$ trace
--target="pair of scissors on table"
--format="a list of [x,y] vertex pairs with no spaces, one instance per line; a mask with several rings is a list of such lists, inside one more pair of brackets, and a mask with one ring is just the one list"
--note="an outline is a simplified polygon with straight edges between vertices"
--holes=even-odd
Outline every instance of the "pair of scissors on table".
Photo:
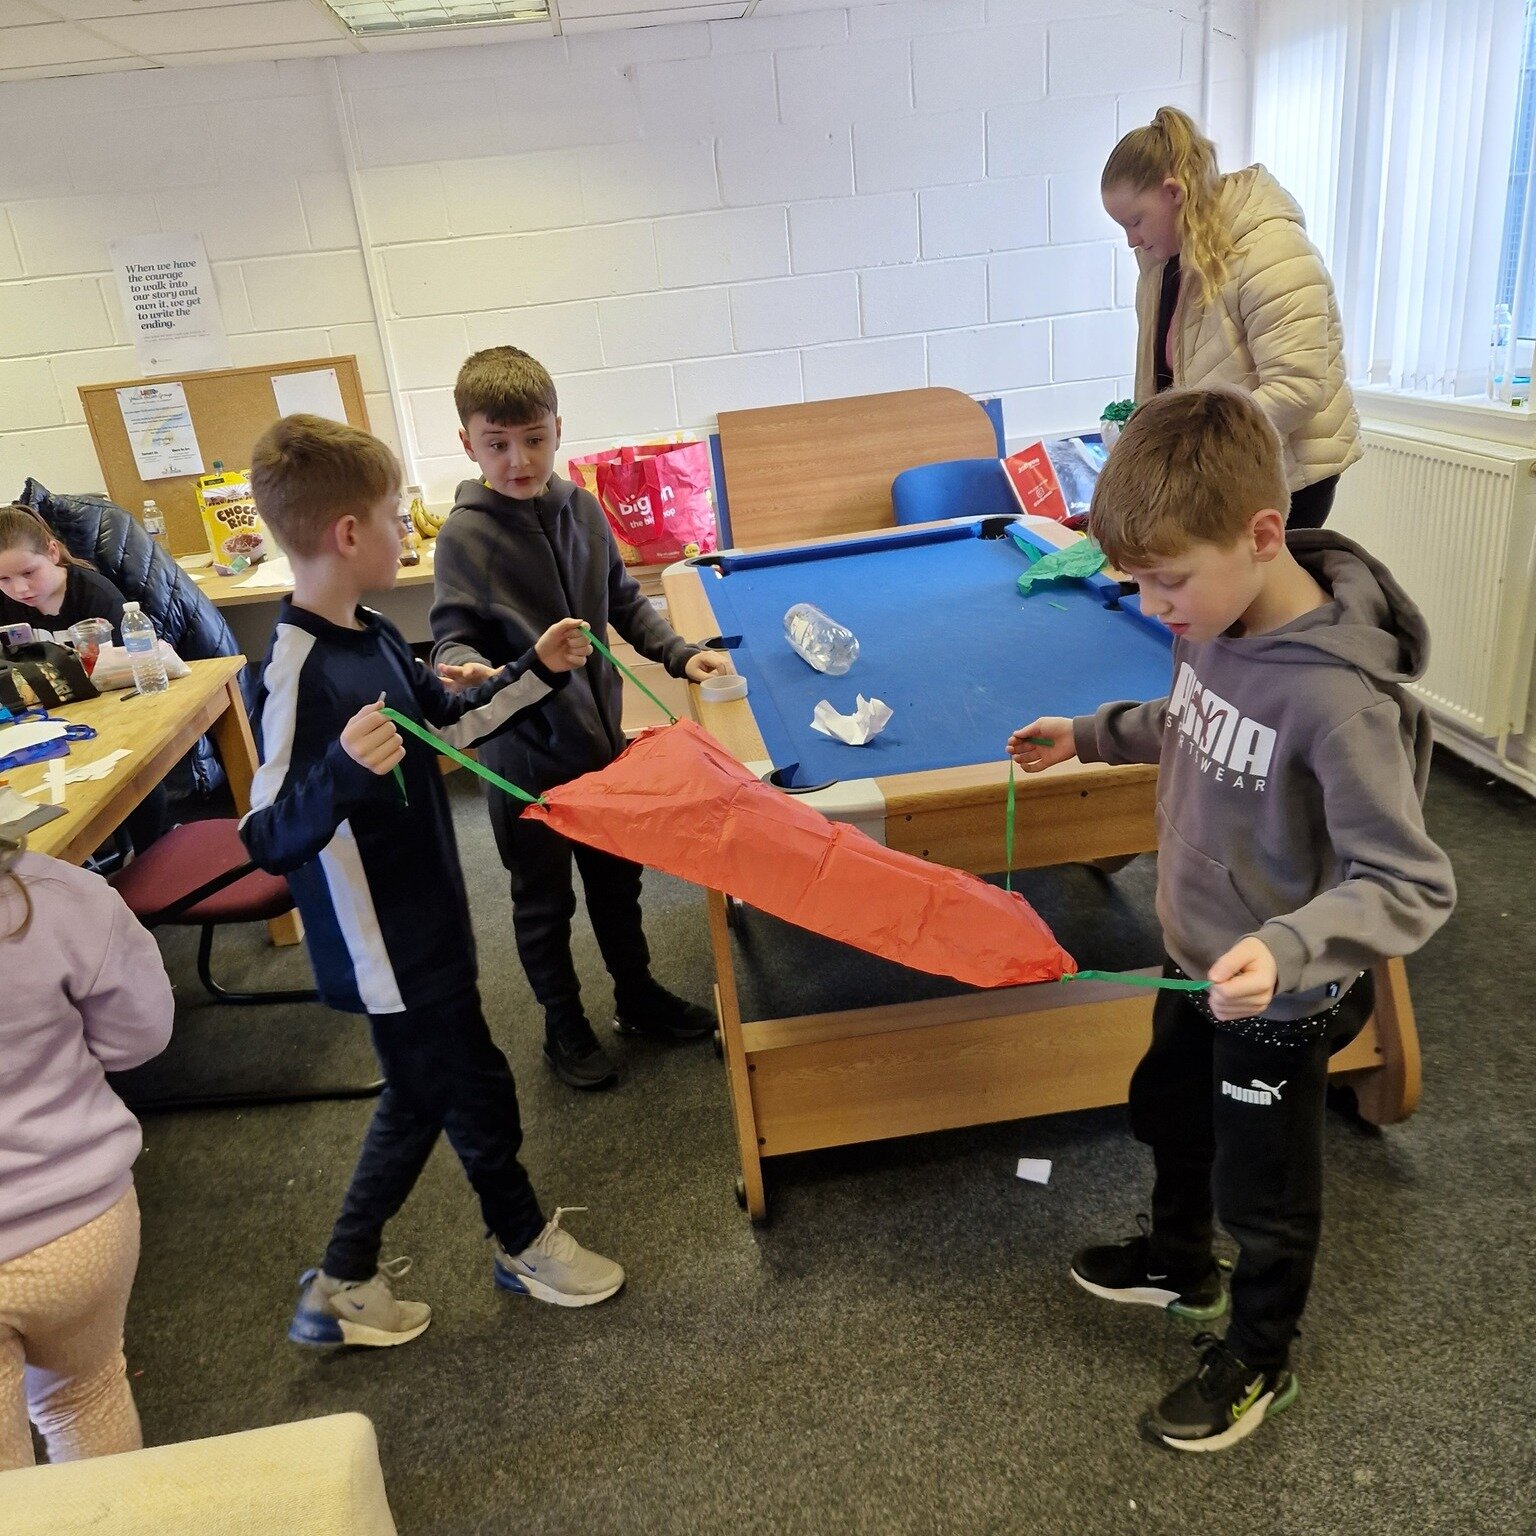
[[38,742],[7,753],[5,749],[6,728],[0,726],[0,773],[7,773],[26,766],[64,756],[70,752],[70,742],[93,740],[98,734],[94,727],[85,724],[56,720],[43,706],[31,706],[11,713],[11,723],[49,723],[62,727],[62,733],[46,741]]
[[50,715],[46,707],[39,705],[32,705],[12,714],[12,722],[17,724],[28,721],[50,723],[64,726],[62,739],[68,741],[82,741],[95,739],[98,733],[95,727],[85,724],[62,720]]

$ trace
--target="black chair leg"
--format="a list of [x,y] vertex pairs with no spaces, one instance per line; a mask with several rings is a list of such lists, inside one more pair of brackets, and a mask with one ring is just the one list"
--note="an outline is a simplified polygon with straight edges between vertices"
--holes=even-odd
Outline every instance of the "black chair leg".
[[214,925],[206,924],[201,927],[197,961],[198,976],[209,993],[218,1003],[236,1005],[267,1005],[318,1001],[318,993],[311,989],[246,992],[227,989],[216,982],[211,973],[211,956],[214,933]]
[[[118,1088],[135,1114],[188,1110],[257,1107],[291,1103],[357,1100],[376,1097],[386,1085],[383,1077],[363,1083],[351,1083],[328,1087],[203,1093],[146,1100],[137,1099],[127,1087]],[[215,1002],[242,1005],[264,1005],[318,1001],[318,993],[312,989],[239,992],[223,988],[211,975],[211,955],[214,925],[201,926],[197,963],[198,976]]]

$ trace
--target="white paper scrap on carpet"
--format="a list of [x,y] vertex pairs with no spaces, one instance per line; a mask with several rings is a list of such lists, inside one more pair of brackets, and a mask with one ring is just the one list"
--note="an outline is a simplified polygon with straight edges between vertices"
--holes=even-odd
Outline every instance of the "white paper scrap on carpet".
[[1043,1185],[1048,1184],[1052,1168],[1052,1161],[1048,1159],[1028,1158],[1019,1158],[1017,1172],[1018,1178]]

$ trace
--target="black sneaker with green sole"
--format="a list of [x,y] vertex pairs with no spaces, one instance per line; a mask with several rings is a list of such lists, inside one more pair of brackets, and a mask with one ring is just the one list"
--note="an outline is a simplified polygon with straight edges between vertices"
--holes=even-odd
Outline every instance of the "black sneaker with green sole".
[[1154,1261],[1150,1237],[1145,1231],[1119,1242],[1086,1247],[1073,1256],[1071,1276],[1082,1288],[1101,1298],[1120,1303],[1152,1306],[1176,1316],[1205,1323],[1220,1317],[1227,1309],[1228,1299],[1221,1266],[1213,1260],[1203,1275],[1175,1275]]
[[1299,1390],[1296,1375],[1284,1366],[1268,1369],[1246,1365],[1213,1333],[1199,1333],[1192,1342],[1203,1353],[1196,1373],[1169,1393],[1143,1420],[1143,1433],[1152,1441],[1180,1451],[1211,1452],[1227,1449],[1253,1433],[1268,1419],[1294,1404]]

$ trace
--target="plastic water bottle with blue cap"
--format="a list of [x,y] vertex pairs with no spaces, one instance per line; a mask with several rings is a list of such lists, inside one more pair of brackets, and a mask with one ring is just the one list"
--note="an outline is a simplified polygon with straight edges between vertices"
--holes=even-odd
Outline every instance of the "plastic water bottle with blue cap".
[[121,630],[123,645],[132,666],[135,688],[140,694],[154,694],[168,689],[168,679],[153,624],[138,602],[126,602],[124,606]]

